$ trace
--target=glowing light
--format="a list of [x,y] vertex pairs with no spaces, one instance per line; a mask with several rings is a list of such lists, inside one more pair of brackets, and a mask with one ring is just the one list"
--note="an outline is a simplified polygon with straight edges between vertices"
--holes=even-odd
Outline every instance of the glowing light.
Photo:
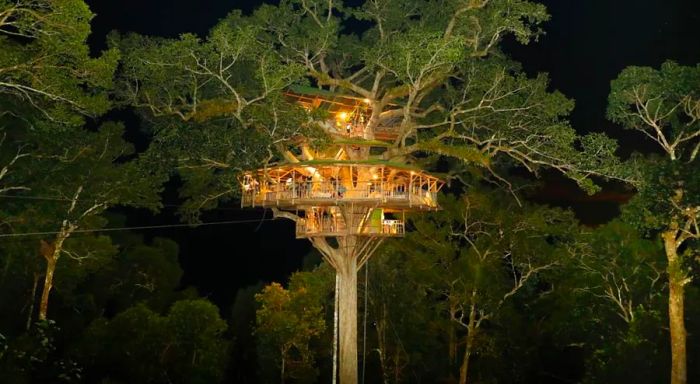
[[337,115],[338,120],[342,121],[346,121],[348,118],[349,117],[347,112],[343,111],[341,113],[340,111]]
[[366,98],[362,100],[364,101],[363,102],[366,104],[370,104],[371,100],[367,98]]
[[378,175],[374,174],[373,173],[372,178],[376,180],[378,177]]

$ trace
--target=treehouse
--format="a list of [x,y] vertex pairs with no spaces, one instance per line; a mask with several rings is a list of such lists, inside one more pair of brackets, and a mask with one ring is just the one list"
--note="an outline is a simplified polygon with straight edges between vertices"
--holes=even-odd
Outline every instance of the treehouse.
[[[285,153],[286,162],[247,172],[241,177],[242,207],[262,207],[275,209],[276,215],[294,220],[296,224],[296,237],[309,240],[336,272],[340,372],[341,384],[357,384],[357,272],[369,259],[384,239],[404,236],[406,230],[404,216],[407,211],[429,211],[439,209],[437,194],[444,183],[438,178],[416,167],[383,159],[384,152],[396,142],[400,135],[401,106],[384,103],[375,103],[370,100],[311,88],[293,87],[285,94],[288,99],[301,105],[317,117],[315,121],[329,136],[331,142],[321,148],[313,148],[300,137],[299,148]],[[372,107],[385,109],[380,112]]]
[[[272,207],[299,212],[303,215],[297,222],[296,237],[301,238],[320,236],[328,237],[361,236],[400,237],[405,233],[403,216],[405,211],[438,210],[437,194],[443,183],[437,178],[417,169],[373,161],[311,161],[270,167],[245,174],[242,184],[242,207]],[[385,215],[398,216],[402,218],[386,218]]]

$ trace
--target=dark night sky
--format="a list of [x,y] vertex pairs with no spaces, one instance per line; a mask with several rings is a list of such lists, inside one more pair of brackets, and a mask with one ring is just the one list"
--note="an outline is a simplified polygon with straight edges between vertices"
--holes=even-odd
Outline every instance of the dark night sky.
[[[528,73],[547,72],[550,76],[553,88],[576,100],[576,107],[571,117],[572,123],[580,132],[603,131],[619,139],[626,149],[647,147],[640,136],[626,134],[604,119],[610,81],[625,67],[631,65],[659,66],[667,58],[691,66],[700,61],[700,0],[543,0],[553,19],[544,25],[547,34],[537,42],[524,47],[507,40],[504,49],[515,59],[521,62]],[[184,282],[194,284],[206,295],[223,305],[231,304],[236,288],[264,280],[280,280],[301,265],[301,257],[311,249],[306,242],[293,240],[293,225],[285,222],[265,222],[257,224],[173,230],[147,233],[175,238],[181,245],[181,261],[186,272]],[[92,47],[102,47],[105,34],[113,29],[154,35],[174,37],[182,33],[193,32],[202,35],[232,9],[253,10],[261,1],[213,0],[86,0],[97,16],[93,22]],[[205,221],[216,221],[262,217],[262,211],[237,211],[233,203],[205,216]],[[137,212],[131,215],[129,223],[134,225],[171,223],[176,219],[169,213],[153,217]],[[552,188],[550,201],[567,200],[566,195],[577,195],[572,200],[581,199],[575,188],[565,184],[558,188]],[[594,205],[599,210],[616,210],[616,203]],[[584,202],[579,211],[591,210]]]

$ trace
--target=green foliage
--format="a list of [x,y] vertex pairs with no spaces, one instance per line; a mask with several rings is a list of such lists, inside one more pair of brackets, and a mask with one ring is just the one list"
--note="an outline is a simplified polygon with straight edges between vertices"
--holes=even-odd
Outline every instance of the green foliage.
[[[51,136],[28,131],[24,137],[25,143],[19,144],[20,148],[27,147],[30,154],[24,162],[14,164],[13,178],[22,188],[14,190],[9,204],[3,206],[4,213],[11,218],[4,231],[25,233],[48,232],[42,237],[18,244],[8,244],[7,263],[19,263],[30,264],[42,263],[52,255],[39,253],[41,240],[47,246],[56,250],[56,260],[62,257],[66,262],[57,263],[55,283],[57,291],[68,301],[72,301],[71,291],[87,276],[108,265],[116,251],[108,237],[79,233],[76,230],[102,229],[108,222],[100,216],[109,208],[119,205],[148,208],[154,211],[160,207],[160,193],[162,178],[148,169],[134,156],[133,146],[122,138],[123,125],[115,123],[105,123],[95,132],[79,129],[70,129]],[[25,267],[23,273],[28,282],[42,275],[38,269]],[[30,293],[28,301],[32,303],[34,299]]]
[[636,383],[657,383],[667,380],[668,374],[667,362],[669,354],[665,334],[660,325],[664,320],[657,311],[648,312],[643,308],[638,308],[636,318],[626,327],[618,328],[615,334],[602,336],[598,341],[598,347],[592,354],[587,362],[588,369],[584,383],[618,382],[632,381]]
[[226,322],[220,318],[218,308],[206,300],[201,299],[176,302],[169,311],[165,327],[166,332],[171,341],[168,346],[166,361],[170,367],[169,374],[174,382],[187,383],[208,383],[220,381],[223,376],[226,360],[228,344],[222,337],[227,328]]
[[634,317],[636,311],[652,313],[659,310],[665,279],[663,275],[664,261],[662,245],[657,242],[644,239],[632,224],[621,221],[615,221],[598,228],[590,234],[583,234],[581,240],[584,248],[578,250],[578,267],[581,271],[576,276],[582,279],[580,286],[587,286],[583,293],[590,293],[595,297],[607,302],[609,306],[623,321],[630,322]]
[[138,305],[121,313],[111,320],[99,319],[92,324],[86,333],[77,352],[81,360],[86,363],[86,374],[94,380],[106,378],[131,382],[172,383],[209,383],[221,380],[226,362],[228,343],[221,337],[226,329],[226,323],[220,318],[217,308],[206,300],[201,299],[175,302],[167,316],[162,316],[143,305]]
[[652,383],[667,380],[668,343],[666,339],[667,334],[662,325],[666,317],[666,307],[664,303],[664,292],[667,288],[667,278],[664,273],[665,266],[663,249],[660,243],[645,239],[634,225],[623,220],[616,220],[592,230],[583,228],[562,261],[562,268],[552,281],[557,288],[542,304],[534,309],[548,320],[543,325],[560,346],[570,346],[585,363],[583,383],[635,381],[642,383]]
[[[369,136],[380,125],[394,126],[399,137],[382,156],[402,162],[414,162],[428,154],[452,157],[486,168],[485,176],[502,183],[499,173],[504,167],[523,166],[535,174],[542,167],[552,167],[573,178],[590,193],[597,190],[590,176],[624,177],[614,154],[617,143],[599,134],[580,138],[565,120],[574,103],[558,92],[550,92],[546,75],[529,78],[521,73],[521,68],[498,52],[498,45],[505,36],[512,35],[524,45],[541,35],[540,25],[549,18],[543,5],[523,0],[366,1],[356,6],[341,1],[287,0],[275,5],[262,5],[249,16],[235,10],[214,27],[205,39],[186,34],[175,40],[136,36],[112,37],[112,44],[124,52],[119,91],[121,101],[138,108],[154,126],[155,140],[150,157],[164,169],[176,169],[186,184],[181,192],[188,202],[182,212],[189,220],[196,220],[199,212],[237,195],[236,181],[242,170],[256,168],[275,159],[290,158],[290,150],[300,145],[315,146],[326,137],[311,120],[321,118],[290,103],[282,94],[289,86],[310,84],[320,89],[370,99],[373,117],[368,128]],[[359,21],[367,27],[359,37],[349,26]]]
[[654,234],[666,228],[672,220],[684,217],[695,207],[700,207],[700,174],[697,170],[700,159],[690,163],[675,161],[667,161],[657,156],[650,156],[646,158],[638,156],[634,160],[640,172],[640,187],[637,194],[633,198],[624,208],[623,213],[625,220],[631,223],[648,235]]
[[315,355],[311,348],[311,343],[325,332],[326,324],[323,315],[325,299],[331,291],[331,272],[326,269],[313,272],[298,272],[292,275],[288,290],[277,283],[273,283],[263,288],[263,291],[254,297],[260,306],[256,313],[256,322],[255,333],[259,341],[259,352],[263,361],[270,360],[275,364],[282,380],[291,379],[300,382],[315,382],[319,373],[315,365]]
[[[150,381],[155,382],[164,381],[162,372],[161,353],[167,339],[165,324],[166,320],[143,305],[137,305],[121,313],[111,320],[99,319],[92,323],[86,331],[78,352],[79,359],[86,363],[86,373],[89,378],[94,370],[109,377],[122,378],[129,382],[141,381],[146,382]],[[103,348],[107,344],[111,348]]]
[[132,235],[133,239],[117,240],[120,251],[109,267],[103,269],[91,280],[85,289],[94,293],[97,307],[109,306],[112,311],[120,312],[138,303],[145,303],[150,308],[159,312],[164,311],[179,296],[174,292],[179,286],[183,272],[178,262],[179,247],[173,240],[162,238],[155,238],[149,243],[145,243],[142,237]]
[[[369,286],[362,286],[360,301],[364,301],[364,295],[368,295],[367,322],[367,353],[362,364],[371,369],[374,364],[379,363],[384,380],[391,383],[410,382],[416,376],[423,378],[442,378],[450,369],[449,362],[445,355],[446,350],[444,328],[449,321],[437,316],[430,295],[417,285],[417,279],[407,278],[413,275],[409,269],[415,255],[401,251],[394,242],[379,249],[376,255],[371,258],[366,267],[369,271]],[[362,283],[364,279],[364,271],[360,271],[359,278]],[[362,325],[365,319],[360,317],[357,322]],[[360,316],[365,316],[363,307]]]
[[668,61],[658,69],[634,67],[627,68],[612,82],[608,113],[610,119],[621,124],[626,128],[639,131],[655,142],[664,155],[661,159],[653,155],[643,160],[640,156],[633,157],[630,168],[636,172],[638,194],[625,209],[624,216],[647,235],[660,235],[667,258],[666,274],[670,288],[668,299],[672,362],[672,377],[685,379],[687,369],[684,291],[692,279],[692,265],[697,253],[700,236],[700,176],[697,171],[700,160],[697,156],[700,150],[700,67],[685,67]]
[[[524,311],[549,293],[549,280],[562,265],[562,256],[575,239],[576,223],[570,213],[555,209],[526,205],[520,208],[512,198],[496,191],[474,189],[467,195],[460,198],[445,196],[441,202],[443,210],[435,213],[411,217],[411,223],[415,230],[391,247],[390,257],[402,260],[403,269],[399,274],[410,280],[413,288],[406,288],[413,296],[416,302],[427,306],[434,314],[415,316],[428,316],[428,320],[416,320],[435,332],[443,347],[445,370],[436,374],[458,373],[465,353],[469,353],[477,367],[470,375],[475,380],[495,375],[528,375],[504,363],[503,352],[495,347],[507,333],[500,330],[517,325],[519,321],[528,321]],[[386,299],[384,306],[390,310],[402,310],[390,299]],[[497,371],[487,371],[489,362],[496,360],[499,367]],[[411,329],[394,320],[396,329]],[[532,353],[531,349],[523,347],[522,353]],[[466,343],[470,343],[470,351],[464,351]],[[402,312],[396,312],[394,318],[402,316]]]
[[681,226],[686,222],[695,222],[698,218],[700,202],[700,177],[696,171],[698,167],[697,155],[700,148],[700,67],[687,67],[666,61],[659,70],[647,67],[627,67],[611,84],[612,89],[609,98],[608,117],[625,128],[639,131],[655,142],[667,158],[634,156],[629,162],[628,171],[634,174],[639,192],[627,211],[633,221],[644,230],[669,228],[672,221]]
[[37,322],[30,331],[12,340],[8,344],[3,346],[3,353],[0,353],[0,381],[14,384],[47,382],[64,383],[78,383],[82,380],[83,370],[75,361],[61,357],[56,352],[57,347],[56,338],[60,330],[53,321]]
[[107,93],[112,87],[112,77],[119,58],[119,52],[113,49],[103,53],[97,58],[91,57],[86,41],[90,31],[90,21],[93,16],[83,0],[1,0],[0,5],[0,49],[4,52],[0,59],[0,97],[14,98],[31,106],[50,122],[78,126],[83,122],[83,115],[95,116],[105,112],[110,105]]
[[48,216],[45,223],[40,225],[35,221],[32,229],[37,230],[50,228],[56,230],[62,220],[66,219],[81,224],[99,226],[105,222],[89,221],[112,206],[121,205],[148,208],[156,211],[160,206],[159,197],[161,179],[154,177],[149,170],[133,157],[133,146],[122,138],[124,127],[117,123],[104,123],[97,132],[74,130],[57,135],[35,137],[36,150],[25,172],[29,174],[31,179],[31,195],[54,198],[43,203],[40,208],[34,203],[27,208],[45,213],[39,217]]
[[151,123],[155,134],[154,141],[145,157],[150,167],[168,173],[177,170],[185,185],[180,194],[187,199],[180,213],[190,221],[196,221],[201,210],[214,207],[220,202],[237,196],[241,171],[257,167],[285,148],[300,136],[312,137],[319,136],[317,128],[309,123],[306,111],[282,98],[283,89],[300,80],[302,72],[298,65],[285,63],[270,46],[256,41],[253,37],[260,31],[260,27],[234,13],[214,28],[204,41],[192,35],[183,35],[179,40],[142,37],[137,35],[112,36],[111,41],[124,52],[122,71],[119,77],[118,95],[123,103],[137,107]]
[[235,382],[243,382],[251,377],[256,377],[258,371],[257,348],[254,332],[256,320],[256,312],[258,305],[255,299],[255,295],[261,291],[264,285],[261,281],[257,283],[237,290],[231,311],[230,322],[230,330],[235,348],[231,348],[231,354],[230,361],[232,365],[228,368],[233,372],[229,379]]
[[110,267],[118,251],[116,246],[108,236],[100,235],[89,236],[81,235],[66,241],[64,250],[66,257],[56,268],[54,284],[56,294],[60,295],[63,306],[77,308],[82,306],[77,303],[81,300],[79,286],[95,274]]
[[640,131],[659,144],[670,156],[672,160],[679,158],[691,160],[696,157],[700,140],[700,67],[685,67],[672,62],[665,62],[659,70],[647,67],[627,67],[611,84],[612,89],[609,97],[608,118],[626,128]]

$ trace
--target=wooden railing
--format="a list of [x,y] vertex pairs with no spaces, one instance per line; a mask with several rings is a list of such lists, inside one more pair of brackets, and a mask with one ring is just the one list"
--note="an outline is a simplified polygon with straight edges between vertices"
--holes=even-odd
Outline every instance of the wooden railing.
[[259,189],[243,189],[242,206],[253,206],[257,205],[264,206],[277,205],[281,202],[287,204],[294,204],[296,200],[338,201],[363,200],[396,201],[404,201],[418,205],[437,206],[437,192],[431,191],[417,187],[408,187],[404,184],[368,183],[360,187],[351,187],[323,182],[315,182],[290,185],[282,184],[271,184]]
[[298,219],[296,225],[296,234],[297,238],[317,235],[318,236],[358,235],[395,236],[405,236],[405,226],[403,221],[399,220],[384,220],[378,225],[364,225],[360,230],[348,231],[342,219],[330,218],[324,218],[322,219]]

